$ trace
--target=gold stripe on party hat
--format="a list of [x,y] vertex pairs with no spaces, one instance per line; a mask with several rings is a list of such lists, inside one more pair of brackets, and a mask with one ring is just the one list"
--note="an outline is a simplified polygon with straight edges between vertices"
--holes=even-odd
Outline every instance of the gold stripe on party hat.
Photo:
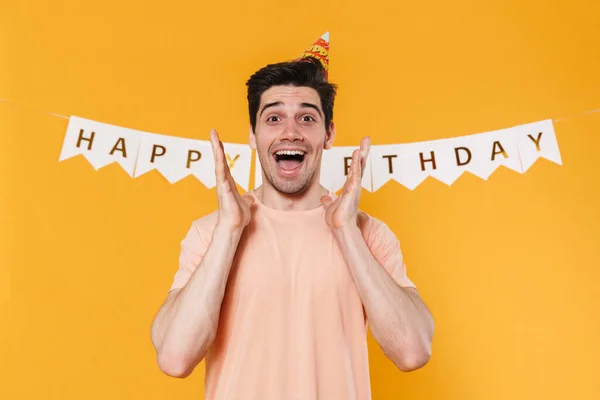
[[326,32],[316,41],[307,48],[295,61],[301,61],[305,58],[312,57],[320,61],[324,69],[326,79],[328,78],[329,62],[329,32]]

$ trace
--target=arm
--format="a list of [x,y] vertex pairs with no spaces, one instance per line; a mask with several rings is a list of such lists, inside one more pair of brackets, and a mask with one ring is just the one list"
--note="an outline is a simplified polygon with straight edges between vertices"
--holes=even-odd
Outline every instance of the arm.
[[151,338],[157,354],[159,368],[167,375],[177,377],[187,377],[203,358],[215,337],[218,325],[220,310],[232,262],[242,232],[236,232],[217,226],[214,231],[212,240],[202,261],[183,288],[172,290],[165,302],[158,312],[153,322],[151,330]]
[[386,355],[401,371],[409,371],[420,368],[428,362],[431,354],[431,345],[434,325],[432,317],[415,288],[409,287],[401,287],[375,258],[369,249],[358,226],[352,225],[334,231],[334,235],[349,268],[364,306],[372,333]]
[[372,254],[360,230],[358,207],[361,191],[361,181],[368,153],[369,139],[365,138],[361,143],[360,150],[355,150],[347,178],[340,196],[334,200],[328,196],[324,196],[320,199],[326,208],[325,218],[333,233],[352,275],[363,304],[373,334],[387,356],[403,371],[410,371],[421,367],[427,363],[430,357],[433,331],[433,319],[415,289],[400,287],[392,277]]
[[151,339],[157,353],[159,367],[165,374],[176,377],[187,377],[205,356],[208,349],[214,340],[217,331],[221,307],[231,266],[243,231],[250,221],[251,216],[250,207],[254,199],[250,196],[240,197],[225,158],[223,147],[216,132],[211,131],[211,142],[215,161],[216,189],[219,205],[215,227],[212,233],[212,238],[199,265],[192,268],[193,272],[182,288],[172,290],[155,317],[151,329]]

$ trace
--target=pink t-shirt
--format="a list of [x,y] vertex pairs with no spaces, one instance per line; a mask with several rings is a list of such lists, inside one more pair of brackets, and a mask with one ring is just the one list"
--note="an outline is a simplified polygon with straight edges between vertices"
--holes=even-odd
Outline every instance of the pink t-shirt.
[[[367,345],[367,324],[363,307],[352,277],[334,237],[324,219],[324,207],[306,211],[284,211],[268,208],[255,197],[252,209],[252,219],[241,239],[230,274],[221,311],[216,339],[206,356],[206,400],[367,400],[371,398]],[[401,286],[415,287],[408,277],[398,241],[392,231],[381,221],[369,216],[361,228],[367,244],[374,256]],[[183,287],[199,264],[210,242],[217,216],[214,212],[195,221],[183,241],[179,268],[175,275],[171,289]]]

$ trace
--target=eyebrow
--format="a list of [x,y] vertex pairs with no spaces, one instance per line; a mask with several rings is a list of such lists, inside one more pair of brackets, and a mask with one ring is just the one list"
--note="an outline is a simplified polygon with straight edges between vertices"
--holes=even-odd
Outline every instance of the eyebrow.
[[301,106],[303,108],[312,108],[316,110],[318,112],[320,117],[322,117],[322,114],[320,109],[315,105],[311,103],[302,103]]
[[[269,108],[283,105],[283,102],[279,101],[275,102],[273,102],[265,104],[261,111],[259,115],[262,115],[265,110]],[[301,108],[311,108],[316,110],[322,118],[322,113],[320,109],[315,105],[311,103],[301,103]]]
[[262,109],[259,115],[263,115],[261,114],[267,109],[271,107],[273,107],[282,105],[284,104],[280,101],[276,101],[278,102],[273,102],[265,104],[265,105]]

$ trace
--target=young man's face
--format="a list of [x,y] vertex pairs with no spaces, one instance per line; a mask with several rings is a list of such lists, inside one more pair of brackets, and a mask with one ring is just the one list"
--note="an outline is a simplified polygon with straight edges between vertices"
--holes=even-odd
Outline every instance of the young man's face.
[[318,184],[317,178],[321,165],[322,150],[331,148],[335,132],[334,124],[330,123],[330,132],[327,133],[324,116],[319,96],[316,90],[306,87],[282,86],[274,86],[263,93],[258,111],[255,131],[250,134],[250,146],[257,151],[264,176],[267,182],[280,192],[291,194],[302,192],[314,183]]

